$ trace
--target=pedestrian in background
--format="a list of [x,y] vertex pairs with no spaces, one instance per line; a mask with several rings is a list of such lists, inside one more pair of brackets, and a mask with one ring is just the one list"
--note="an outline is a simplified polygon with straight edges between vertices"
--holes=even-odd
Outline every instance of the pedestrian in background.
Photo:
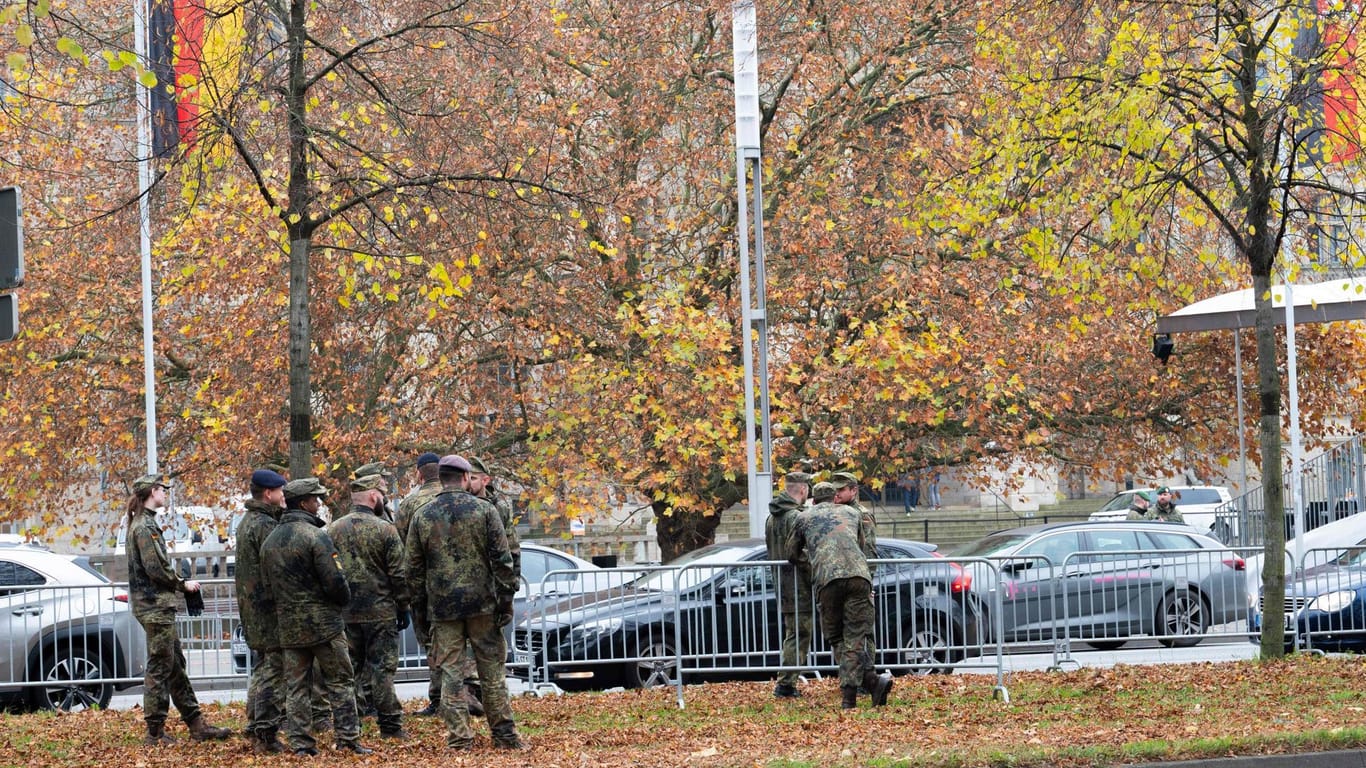
[[457,692],[464,682],[459,673],[467,642],[473,646],[479,676],[483,683],[483,706],[495,748],[526,749],[515,727],[506,687],[506,646],[501,628],[512,620],[513,598],[518,586],[505,533],[497,509],[468,493],[468,476],[473,467],[460,455],[447,455],[438,462],[443,492],[413,518],[408,535],[408,570],[413,592],[413,610],[424,615],[430,623],[435,653],[442,670],[442,709],[447,729],[447,746],[459,750],[472,749],[474,738],[467,709]]
[[381,736],[393,739],[408,738],[402,727],[402,707],[397,697],[394,684],[399,652],[399,632],[408,625],[409,615],[403,544],[394,526],[379,516],[384,506],[383,477],[369,474],[350,483],[352,512],[329,525],[327,531],[338,551],[342,568],[350,589],[350,602],[342,612],[350,657],[357,681],[365,679],[373,700]]
[[[416,513],[433,501],[441,491],[441,484],[438,475],[439,456],[432,452],[424,452],[417,457],[415,470],[420,484],[400,502],[395,518],[395,526],[406,547],[407,537],[411,522]],[[428,700],[427,706],[415,714],[421,716],[434,716],[440,714],[441,673],[433,654],[429,628],[426,617],[410,611],[415,636],[426,655],[429,673]]]
[[[780,663],[784,667],[798,667],[808,660],[814,627],[810,569],[802,554],[800,561],[778,569],[782,638]],[[786,560],[788,537],[809,496],[811,475],[800,471],[792,471],[784,477],[784,490],[770,501],[765,533],[768,560]],[[799,669],[789,669],[780,673],[774,688],[774,696],[780,698],[796,698],[802,695],[795,685],[800,678]]]
[[350,591],[336,549],[317,514],[326,490],[316,478],[300,478],[285,484],[286,501],[296,500],[298,507],[289,507],[262,547],[262,561],[267,587],[276,595],[279,634],[287,686],[286,729],[289,745],[298,755],[317,756],[316,740],[310,729],[312,718],[311,686],[314,663],[331,707],[337,749],[364,755],[373,751],[360,744],[353,671],[345,637],[342,610],[350,604]]
[[935,510],[943,509],[940,496],[940,488],[941,474],[939,470],[935,469],[931,469],[928,473],[926,480],[927,503]]
[[245,503],[245,513],[237,528],[235,564],[235,588],[240,621],[251,656],[249,685],[246,705],[248,734],[253,740],[253,750],[262,753],[283,752],[286,746],[277,738],[283,721],[285,701],[285,687],[283,675],[283,656],[279,642],[275,599],[265,585],[260,556],[262,544],[277,525],[285,506],[285,477],[267,468],[252,472],[249,488],[250,497]]
[[129,574],[129,599],[132,612],[146,633],[147,660],[144,678],[143,714],[147,732],[143,744],[152,746],[175,741],[164,731],[170,703],[174,702],[194,741],[227,739],[229,730],[209,724],[204,717],[188,677],[184,653],[176,631],[175,616],[182,595],[200,592],[199,582],[182,580],[173,569],[156,515],[165,505],[169,483],[163,474],[147,474],[134,481],[127,507],[126,546]]
[[900,476],[898,484],[903,490],[903,502],[904,512],[908,515],[916,510],[919,503],[920,489],[919,474],[917,470],[912,469],[905,472]]

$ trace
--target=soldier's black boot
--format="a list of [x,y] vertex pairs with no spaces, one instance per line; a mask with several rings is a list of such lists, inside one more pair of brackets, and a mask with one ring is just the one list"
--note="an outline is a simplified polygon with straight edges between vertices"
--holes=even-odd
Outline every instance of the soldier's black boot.
[[373,750],[362,745],[357,741],[349,742],[338,742],[335,748],[339,751],[348,751],[358,755],[368,755],[373,753]]
[[164,723],[146,723],[147,733],[143,741],[144,745],[151,746],[174,743],[174,738],[164,732]]
[[880,707],[886,704],[887,698],[893,684],[893,679],[891,673],[885,673],[878,675],[870,671],[864,675],[863,686],[870,694],[873,707]]
[[425,708],[418,711],[415,714],[419,716],[439,716],[441,711],[440,697],[430,699],[428,704]]
[[201,714],[187,724],[191,736],[195,741],[224,740],[230,735],[229,729],[210,725]]
[[775,686],[773,693],[776,698],[799,698],[802,694],[795,686],[789,683],[778,682]]
[[253,747],[254,751],[261,754],[268,754],[281,753],[286,751],[286,745],[279,740],[277,731],[273,729],[268,730],[262,730],[255,735]]
[[841,709],[855,709],[857,705],[858,686],[841,686],[842,700]]

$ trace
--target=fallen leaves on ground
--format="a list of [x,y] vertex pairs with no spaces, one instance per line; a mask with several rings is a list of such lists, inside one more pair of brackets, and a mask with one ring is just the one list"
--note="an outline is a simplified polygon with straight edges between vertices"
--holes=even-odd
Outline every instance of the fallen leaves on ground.
[[[436,718],[406,717],[409,742],[382,741],[369,720],[361,737],[376,753],[366,758],[331,752],[326,738],[317,765],[383,765],[387,768],[430,768],[434,760],[449,766],[568,768],[634,766],[898,765],[936,767],[1009,764],[1075,766],[1366,746],[1366,666],[1354,658],[1297,658],[1285,661],[1131,667],[1013,674],[1005,680],[1009,702],[993,695],[996,678],[979,674],[898,679],[888,706],[874,711],[863,696],[858,711],[840,712],[838,686],[829,678],[806,683],[800,700],[775,700],[766,682],[720,683],[686,687],[684,708],[678,709],[673,688],[515,699],[514,712],[531,751],[511,754],[491,748],[484,723],[474,753],[447,752],[442,723]],[[310,764],[309,757],[255,755],[243,736],[216,743],[193,743],[175,716],[169,729],[179,742],[162,748],[143,748],[141,712],[135,711],[5,715],[0,740],[0,766],[130,766],[134,768],[246,767]],[[209,720],[240,732],[245,720],[242,704],[205,707]],[[424,704],[408,701],[410,712]]]

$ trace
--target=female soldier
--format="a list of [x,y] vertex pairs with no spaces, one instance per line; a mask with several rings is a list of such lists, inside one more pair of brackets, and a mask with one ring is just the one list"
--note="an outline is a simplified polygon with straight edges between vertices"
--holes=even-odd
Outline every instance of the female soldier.
[[146,632],[148,657],[145,675],[143,708],[147,731],[144,743],[149,746],[175,741],[164,732],[169,703],[172,699],[194,740],[224,740],[229,734],[228,729],[212,726],[205,721],[187,675],[185,658],[174,626],[179,594],[199,591],[199,582],[181,580],[172,567],[155,513],[166,504],[167,481],[164,475],[150,474],[138,478],[133,484],[127,510],[127,547],[130,601],[134,615]]

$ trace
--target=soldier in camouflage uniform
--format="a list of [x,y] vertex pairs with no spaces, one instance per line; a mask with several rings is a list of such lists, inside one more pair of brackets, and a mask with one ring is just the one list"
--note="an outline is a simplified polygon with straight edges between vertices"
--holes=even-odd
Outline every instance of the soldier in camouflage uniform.
[[383,462],[371,462],[358,467],[353,473],[353,481],[370,476],[379,476],[382,480],[380,487],[386,497],[385,504],[375,513],[382,519],[391,523],[395,522],[393,511],[388,507],[387,498],[392,490],[393,475]]
[[350,591],[335,547],[316,514],[327,491],[315,477],[293,480],[285,486],[286,499],[300,499],[300,508],[288,508],[277,526],[262,545],[262,563],[266,586],[276,597],[279,638],[284,657],[284,673],[287,684],[287,738],[296,754],[317,755],[316,741],[309,728],[311,720],[311,668],[315,661],[332,707],[337,748],[365,755],[372,751],[360,744],[353,671],[348,654],[341,611],[350,604]]
[[[412,519],[416,512],[432,502],[442,489],[438,474],[439,455],[431,452],[424,452],[417,457],[416,470],[421,484],[401,501],[395,516],[395,525],[401,537],[405,542]],[[429,629],[425,617],[413,614],[412,619],[415,635],[420,645],[426,652],[429,672],[428,705],[416,713],[421,716],[432,716],[440,714],[440,699],[441,679],[440,670],[433,655]],[[482,704],[477,714],[482,715]]]
[[474,737],[468,711],[456,693],[462,681],[457,672],[468,642],[473,646],[478,670],[483,683],[483,703],[495,748],[522,749],[527,747],[516,731],[506,687],[506,646],[501,628],[511,621],[513,598],[518,586],[504,529],[497,509],[468,493],[468,475],[472,468],[464,458],[453,455],[442,458],[438,465],[444,492],[413,517],[408,536],[408,571],[413,593],[413,610],[429,620],[436,654],[442,670],[442,709],[447,728],[447,746],[456,749],[472,749]]
[[[809,564],[803,561],[791,568],[781,567],[778,574],[782,632],[781,665],[785,667],[797,667],[808,659],[814,625]],[[785,490],[771,500],[766,525],[767,560],[787,560],[787,539],[799,513],[804,509],[812,477],[805,472],[793,471],[785,476]],[[795,669],[780,673],[773,694],[780,698],[795,698],[801,695],[795,685],[801,674]]]
[[237,529],[236,540],[235,585],[240,620],[251,655],[251,669],[247,703],[247,733],[254,741],[254,750],[263,753],[282,752],[286,746],[278,740],[285,702],[285,688],[283,676],[283,656],[279,643],[275,601],[263,582],[260,554],[261,546],[278,524],[285,502],[284,492],[285,478],[274,471],[263,469],[252,472],[249,497],[245,504],[246,511]]
[[182,580],[172,568],[156,513],[166,504],[167,480],[164,475],[148,474],[134,481],[127,509],[126,547],[129,575],[129,598],[133,614],[145,631],[147,649],[143,709],[147,733],[143,743],[151,746],[175,741],[164,731],[169,705],[173,701],[194,740],[221,740],[229,735],[229,730],[210,725],[203,716],[187,674],[185,657],[176,632],[175,617],[181,594],[200,591],[199,582]]
[[[877,559],[876,546],[876,519],[874,513],[859,502],[859,480],[850,472],[834,472],[829,480],[836,490],[832,499],[833,503],[847,505],[857,510],[860,515],[860,524],[863,532],[864,552],[868,559]],[[866,648],[875,658],[877,653],[874,635],[870,632],[866,639]],[[870,573],[876,570],[873,566],[869,566]]]
[[342,611],[348,648],[357,679],[366,678],[374,700],[381,736],[402,740],[408,736],[402,729],[402,708],[394,689],[394,676],[398,665],[399,632],[409,621],[404,549],[396,528],[377,515],[384,505],[383,479],[376,474],[356,478],[350,485],[353,508],[350,514],[330,524],[327,530],[338,550],[351,594],[350,604]]
[[[884,705],[893,682],[890,674],[876,675],[873,669],[873,657],[867,643],[876,622],[872,596],[872,575],[867,562],[866,528],[858,511],[846,505],[823,501],[799,515],[787,542],[788,559],[796,564],[804,554],[810,564],[821,613],[821,627],[838,660],[843,709],[855,708],[860,684],[869,691],[874,706]],[[826,483],[817,483],[815,495],[823,497]]]
[[[472,495],[491,504],[498,510],[508,541],[509,548],[513,558],[514,572],[520,584],[521,572],[521,553],[519,539],[515,529],[514,508],[511,498],[495,490],[492,477],[483,461],[476,457],[468,459],[472,469],[469,478],[469,490]],[[471,702],[470,707],[471,714],[477,716],[482,715],[482,694],[472,650],[467,655],[463,670],[467,699]]]

